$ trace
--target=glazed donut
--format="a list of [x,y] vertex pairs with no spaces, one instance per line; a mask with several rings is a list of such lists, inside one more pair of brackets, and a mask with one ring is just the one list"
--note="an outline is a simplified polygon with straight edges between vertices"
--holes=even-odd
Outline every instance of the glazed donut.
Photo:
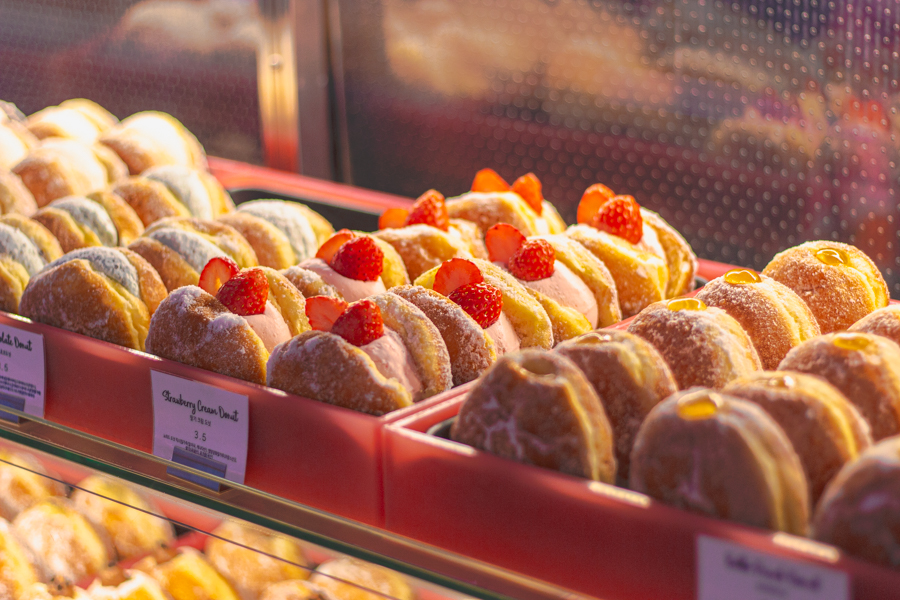
[[50,231],[37,222],[21,215],[10,214],[0,217],[0,310],[12,313],[18,313],[20,300],[30,278],[38,274],[47,264],[61,257],[63,253],[59,243]]
[[16,213],[26,216],[31,216],[38,208],[34,197],[18,176],[0,166],[0,214]]
[[66,486],[60,482],[35,459],[29,455],[0,450],[0,519],[11,521],[22,511],[47,498],[66,495]]
[[639,427],[651,409],[664,399],[678,391],[676,382],[664,359],[653,346],[638,336],[620,330],[605,330],[591,332],[558,345],[554,350],[572,361],[584,374],[597,393],[612,427],[617,468],[617,482],[627,484],[630,467],[630,455]]
[[395,600],[414,600],[415,595],[407,582],[400,574],[385,568],[348,557],[343,557],[323,562],[310,577],[310,582],[341,600],[382,600],[386,597]]
[[654,303],[640,312],[628,326],[627,331],[645,339],[661,353],[671,370],[680,390],[695,386],[702,386],[717,389],[722,387],[734,378],[746,375],[761,369],[760,359],[749,337],[737,321],[721,309],[707,306],[699,300],[688,298]]
[[49,264],[28,282],[19,305],[19,313],[36,321],[137,350],[143,350],[152,315],[166,294],[165,287],[154,268],[138,255],[124,248],[109,248],[100,246],[80,249],[65,255]]
[[760,275],[750,269],[735,269],[707,283],[694,297],[707,305],[722,309],[735,319],[747,333],[757,351],[763,369],[772,370],[776,369],[790,349],[820,334],[818,322],[806,303],[789,288],[769,277]]
[[160,112],[149,111],[133,114],[100,136],[99,141],[113,150],[127,166],[131,175],[138,175],[154,166],[169,165],[178,165],[205,170],[207,165],[205,152],[196,137],[176,119],[170,115]]
[[41,572],[32,553],[13,533],[8,522],[0,517],[0,596],[13,600],[19,600],[27,589],[41,580]]
[[87,590],[87,594],[91,600],[170,600],[170,596],[164,591],[160,583],[144,572],[133,570],[124,570],[118,566],[108,568],[101,572],[98,578],[94,580]]
[[807,373],[818,376],[826,380],[839,390],[854,404],[871,426],[873,439],[877,441],[900,432],[900,346],[886,338],[870,334],[845,332],[823,335],[808,341],[791,350],[779,366],[779,370]]
[[327,296],[335,298],[343,298],[335,287],[325,282],[320,275],[310,270],[295,265],[281,271],[281,272],[300,292],[304,297],[308,298],[316,296]]
[[0,119],[0,169],[11,169],[25,158],[31,150],[39,145],[40,141],[22,124],[16,121]]
[[896,343],[900,344],[900,305],[892,305],[894,304],[876,310],[862,318],[849,327],[848,331],[873,334],[888,338]]
[[807,303],[818,322],[822,334],[845,330],[854,323],[875,310],[887,306],[889,298],[886,282],[876,266],[866,254],[854,246],[831,241],[812,241],[789,249],[776,255],[761,273],[789,287]]
[[824,380],[807,374],[778,371],[764,371],[734,380],[722,389],[723,393],[755,403],[765,410],[782,428],[791,442],[800,459],[807,477],[811,505],[815,506],[826,485],[844,464],[852,461],[872,444],[870,427],[854,405],[839,391]]
[[706,389],[694,389],[673,395],[656,406],[646,418],[637,435],[631,457],[630,488],[665,503],[690,511],[759,527],[805,536],[808,528],[809,506],[807,485],[800,460],[787,437],[775,421],[755,404]]
[[157,581],[174,600],[240,600],[238,594],[201,553],[193,548],[184,546],[175,551],[160,551],[137,562],[132,569],[148,574]]
[[526,350],[503,356],[482,376],[466,398],[451,429],[452,440],[513,460],[578,476],[610,483],[614,481],[616,470],[612,428],[596,392],[576,365],[562,355],[534,350]]
[[87,99],[70,99],[57,106],[50,106],[30,115],[26,121],[26,128],[40,140],[48,138],[66,138],[73,139],[88,145],[93,144],[101,134],[118,123],[118,119],[99,105]]

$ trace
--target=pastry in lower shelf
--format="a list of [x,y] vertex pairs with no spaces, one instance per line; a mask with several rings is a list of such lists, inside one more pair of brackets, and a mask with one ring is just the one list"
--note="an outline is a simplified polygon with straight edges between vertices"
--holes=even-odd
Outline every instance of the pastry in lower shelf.
[[16,598],[16,600],[67,600],[71,599],[80,600],[93,600],[84,589],[78,587],[70,582],[55,577],[49,584],[40,583],[36,583],[25,589],[21,595]]
[[12,313],[18,313],[20,299],[30,279],[41,271],[47,264],[61,257],[63,253],[59,243],[50,231],[34,220],[17,214],[10,214],[0,217],[0,310]]
[[74,250],[49,264],[28,282],[19,305],[19,314],[36,321],[137,350],[143,350],[151,317],[166,294],[165,286],[154,268],[138,255],[124,248],[111,248],[100,246]]
[[852,461],[873,443],[869,425],[851,402],[838,390],[822,379],[807,374],[779,371],[764,371],[734,380],[722,389],[723,393],[750,401],[760,406],[780,425],[792,443],[801,461],[808,481],[811,506],[815,506],[825,486],[844,464]]
[[552,323],[543,306],[513,276],[489,262],[478,259],[469,260],[456,258],[448,261],[418,277],[415,284],[437,291],[461,306],[482,327],[493,342],[498,356],[524,348],[551,348],[554,343]]
[[41,581],[42,575],[41,571],[32,552],[24,545],[12,531],[8,522],[0,517],[0,597],[11,600],[17,600],[33,585]]
[[149,111],[133,114],[100,136],[99,142],[113,150],[127,166],[131,175],[138,175],[152,167],[166,165],[179,165],[197,169],[206,169],[207,165],[205,152],[196,138],[180,121],[165,113]]
[[38,461],[29,455],[4,450],[0,450],[0,518],[11,521],[24,510],[45,499],[58,496],[65,496],[67,492],[65,485],[56,479],[55,475],[51,473]]
[[231,585],[242,600],[259,600],[265,590],[273,584],[288,580],[306,580],[312,570],[299,543],[293,539],[254,527],[233,522],[226,522],[216,528],[207,539],[205,553],[210,563]]
[[134,489],[109,477],[94,475],[80,481],[71,496],[71,500],[81,512],[107,532],[116,550],[120,561],[144,555],[161,546],[170,545],[174,542],[174,531],[170,522],[166,519],[159,517],[162,513],[158,506],[150,499]]
[[291,580],[277,583],[267,586],[261,595],[259,600],[331,600],[335,597],[329,593],[323,592],[322,588],[305,580]]
[[157,581],[174,600],[240,600],[238,594],[222,575],[218,573],[202,553],[191,547],[182,547],[176,550],[160,550],[136,563],[132,569],[148,574]]
[[184,217],[170,217],[156,222],[145,230],[143,235],[127,247],[148,261],[157,271],[169,292],[183,286],[197,285],[204,268],[213,257],[229,257],[242,269],[259,265],[254,250],[242,235],[228,225],[215,221]]
[[575,364],[560,354],[530,349],[501,357],[474,385],[462,405],[451,429],[451,438],[456,441],[509,459],[578,476],[610,483],[614,481],[616,472],[612,429],[602,404],[593,388]]
[[892,304],[876,310],[862,318],[849,327],[848,332],[866,333],[879,335],[900,344],[900,304]]
[[875,310],[887,306],[889,298],[886,282],[877,267],[866,254],[854,246],[831,241],[812,241],[789,249],[776,255],[762,272],[790,288],[806,302],[817,319],[822,334],[846,330],[854,323]]
[[572,361],[584,374],[597,393],[612,427],[617,465],[617,481],[627,484],[630,467],[630,455],[638,429],[650,410],[663,400],[677,391],[676,382],[664,359],[653,346],[638,336],[619,330],[605,330],[591,332],[562,343],[554,350]]
[[694,389],[671,396],[652,410],[639,430],[631,457],[630,487],[664,503],[691,511],[767,529],[805,535],[808,529],[809,507],[807,484],[800,460],[782,429],[766,412],[753,403],[707,389]]
[[326,219],[308,207],[298,202],[265,199],[242,203],[236,211],[219,217],[220,221],[233,227],[243,235],[253,247],[261,264],[277,269],[285,269],[315,256],[319,247],[327,241],[334,233],[334,229]]
[[808,373],[823,378],[843,393],[856,407],[871,426],[873,439],[877,441],[900,432],[900,346],[886,338],[872,334],[843,332],[823,335],[808,341],[791,350],[779,366],[779,370]]
[[18,176],[4,168],[0,164],[0,214],[15,213],[30,216],[36,211],[38,207],[33,195]]
[[311,576],[310,581],[334,597],[343,600],[381,600],[388,598],[395,600],[414,600],[415,595],[411,587],[401,575],[389,569],[348,557],[344,557],[322,562]]
[[74,139],[85,144],[93,144],[101,134],[114,126],[118,123],[118,119],[108,111],[94,102],[83,98],[65,100],[60,105],[47,107],[29,116],[26,122],[26,128],[40,140],[51,138],[63,138]]
[[149,575],[141,571],[133,570],[127,570],[114,566],[102,571],[87,589],[87,593],[91,600],[170,600],[170,596],[164,590],[161,584]]
[[698,386],[721,388],[731,380],[761,369],[760,359],[748,335],[736,320],[721,309],[706,306],[702,301],[692,298],[684,298],[654,303],[640,312],[628,326],[628,331],[648,341],[662,354],[670,368],[680,389]]
[[77,510],[70,500],[54,496],[35,504],[18,515],[12,523],[13,531],[41,561],[47,578],[58,577],[71,582],[95,576],[115,558],[115,551],[106,535]]
[[709,282],[694,297],[709,306],[720,308],[737,320],[749,336],[758,353],[763,369],[775,370],[791,348],[820,334],[818,322],[806,303],[789,288],[775,280],[748,269],[735,269]]

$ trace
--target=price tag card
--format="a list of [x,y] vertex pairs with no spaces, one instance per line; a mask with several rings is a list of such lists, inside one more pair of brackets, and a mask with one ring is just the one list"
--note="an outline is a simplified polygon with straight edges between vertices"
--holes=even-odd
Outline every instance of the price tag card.
[[[153,454],[157,456],[242,484],[245,478],[249,430],[249,406],[248,397],[197,382],[151,370],[154,422]],[[187,473],[174,471],[179,475],[203,485],[208,485]]]
[[752,550],[729,541],[701,535],[697,539],[698,600],[850,600],[850,581],[847,573],[804,562],[792,560]]
[[[39,417],[43,418],[45,401],[45,359],[42,335],[29,332],[5,325],[0,325],[0,412],[4,406]],[[17,422],[18,418],[8,413],[0,413],[5,419]]]

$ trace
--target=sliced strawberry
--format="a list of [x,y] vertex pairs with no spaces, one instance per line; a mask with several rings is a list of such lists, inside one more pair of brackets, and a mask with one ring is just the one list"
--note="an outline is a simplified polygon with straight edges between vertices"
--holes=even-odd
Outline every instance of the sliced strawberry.
[[331,332],[340,336],[350,343],[356,346],[363,346],[381,337],[384,332],[383,319],[379,307],[372,300],[364,299],[353,303],[338,317],[331,328]]
[[510,258],[517,252],[522,244],[526,241],[526,237],[515,227],[507,223],[499,223],[490,227],[485,234],[485,244],[491,261],[506,264]]
[[423,224],[430,225],[444,231],[449,231],[449,217],[444,196],[439,192],[433,189],[427,191],[418,198],[411,208],[406,221],[406,225]]
[[383,229],[400,228],[404,226],[409,213],[406,209],[398,208],[388,208],[379,218],[379,229]]
[[452,258],[441,265],[435,275],[435,279],[433,285],[433,289],[444,296],[448,296],[455,290],[464,285],[482,282],[483,277],[479,269],[475,264],[468,260],[459,258]]
[[341,229],[325,242],[317,251],[316,257],[321,259],[330,264],[334,256],[342,245],[351,239],[356,237],[355,233],[347,229]]
[[250,268],[240,272],[222,285],[216,294],[216,298],[232,312],[242,316],[261,314],[265,311],[269,286],[265,273],[260,268]]
[[641,240],[643,231],[642,226],[643,222],[639,205],[631,195],[618,195],[602,206],[591,223],[594,227],[625,239],[633,244],[637,243]]
[[213,295],[215,295],[223,284],[239,273],[240,269],[234,260],[228,257],[213,257],[205,266],[201,272],[198,285],[205,291]]
[[499,319],[502,308],[502,295],[499,289],[487,283],[480,282],[464,285],[456,289],[449,295],[449,299],[457,304],[468,314],[485,329],[489,327]]
[[476,175],[472,184],[471,191],[476,192],[503,192],[510,191],[510,186],[497,172],[490,168],[486,168],[479,171]]
[[584,193],[577,209],[577,222],[580,224],[591,224],[593,218],[604,204],[613,198],[615,194],[610,188],[602,184],[593,184]]
[[337,319],[349,306],[347,302],[342,299],[325,296],[315,296],[306,299],[305,312],[313,330],[330,331],[334,323]]
[[543,203],[542,186],[540,181],[534,173],[528,173],[520,177],[512,184],[512,191],[516,193],[523,198],[526,202],[538,215],[542,215]]
[[348,278],[360,281],[376,281],[382,275],[384,254],[382,250],[371,237],[363,235],[355,237],[341,245],[334,255],[330,264],[335,271]]
[[555,252],[551,244],[544,239],[527,239],[514,255],[509,259],[508,264],[509,271],[517,278],[526,281],[534,281],[544,279],[551,276],[554,272]]

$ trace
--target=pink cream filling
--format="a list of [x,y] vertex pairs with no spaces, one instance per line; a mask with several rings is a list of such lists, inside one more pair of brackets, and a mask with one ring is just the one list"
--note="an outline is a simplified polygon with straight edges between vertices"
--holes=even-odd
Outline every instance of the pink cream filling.
[[424,388],[416,372],[416,367],[409,352],[398,334],[392,330],[385,329],[381,337],[367,344],[360,347],[372,360],[381,374],[387,378],[393,378],[399,381],[410,393],[414,397]]
[[518,351],[520,348],[519,339],[506,315],[501,312],[499,319],[483,331],[487,334],[494,343],[498,356],[508,353]]
[[291,339],[291,333],[286,323],[281,315],[271,302],[267,301],[265,310],[262,314],[243,316],[243,317],[261,340],[270,354],[277,345]]
[[324,260],[317,258],[311,258],[301,262],[298,266],[307,269],[316,273],[328,284],[334,287],[347,302],[353,302],[386,291],[384,284],[380,278],[375,281],[361,281],[348,278],[335,271]]
[[[521,284],[546,296],[563,306],[573,309],[586,316],[593,329],[597,327],[599,311],[595,297],[583,280],[564,264],[559,261],[554,261],[554,273],[549,277],[540,280],[528,281],[517,279]],[[506,270],[506,266],[501,263],[493,263],[502,268]]]

